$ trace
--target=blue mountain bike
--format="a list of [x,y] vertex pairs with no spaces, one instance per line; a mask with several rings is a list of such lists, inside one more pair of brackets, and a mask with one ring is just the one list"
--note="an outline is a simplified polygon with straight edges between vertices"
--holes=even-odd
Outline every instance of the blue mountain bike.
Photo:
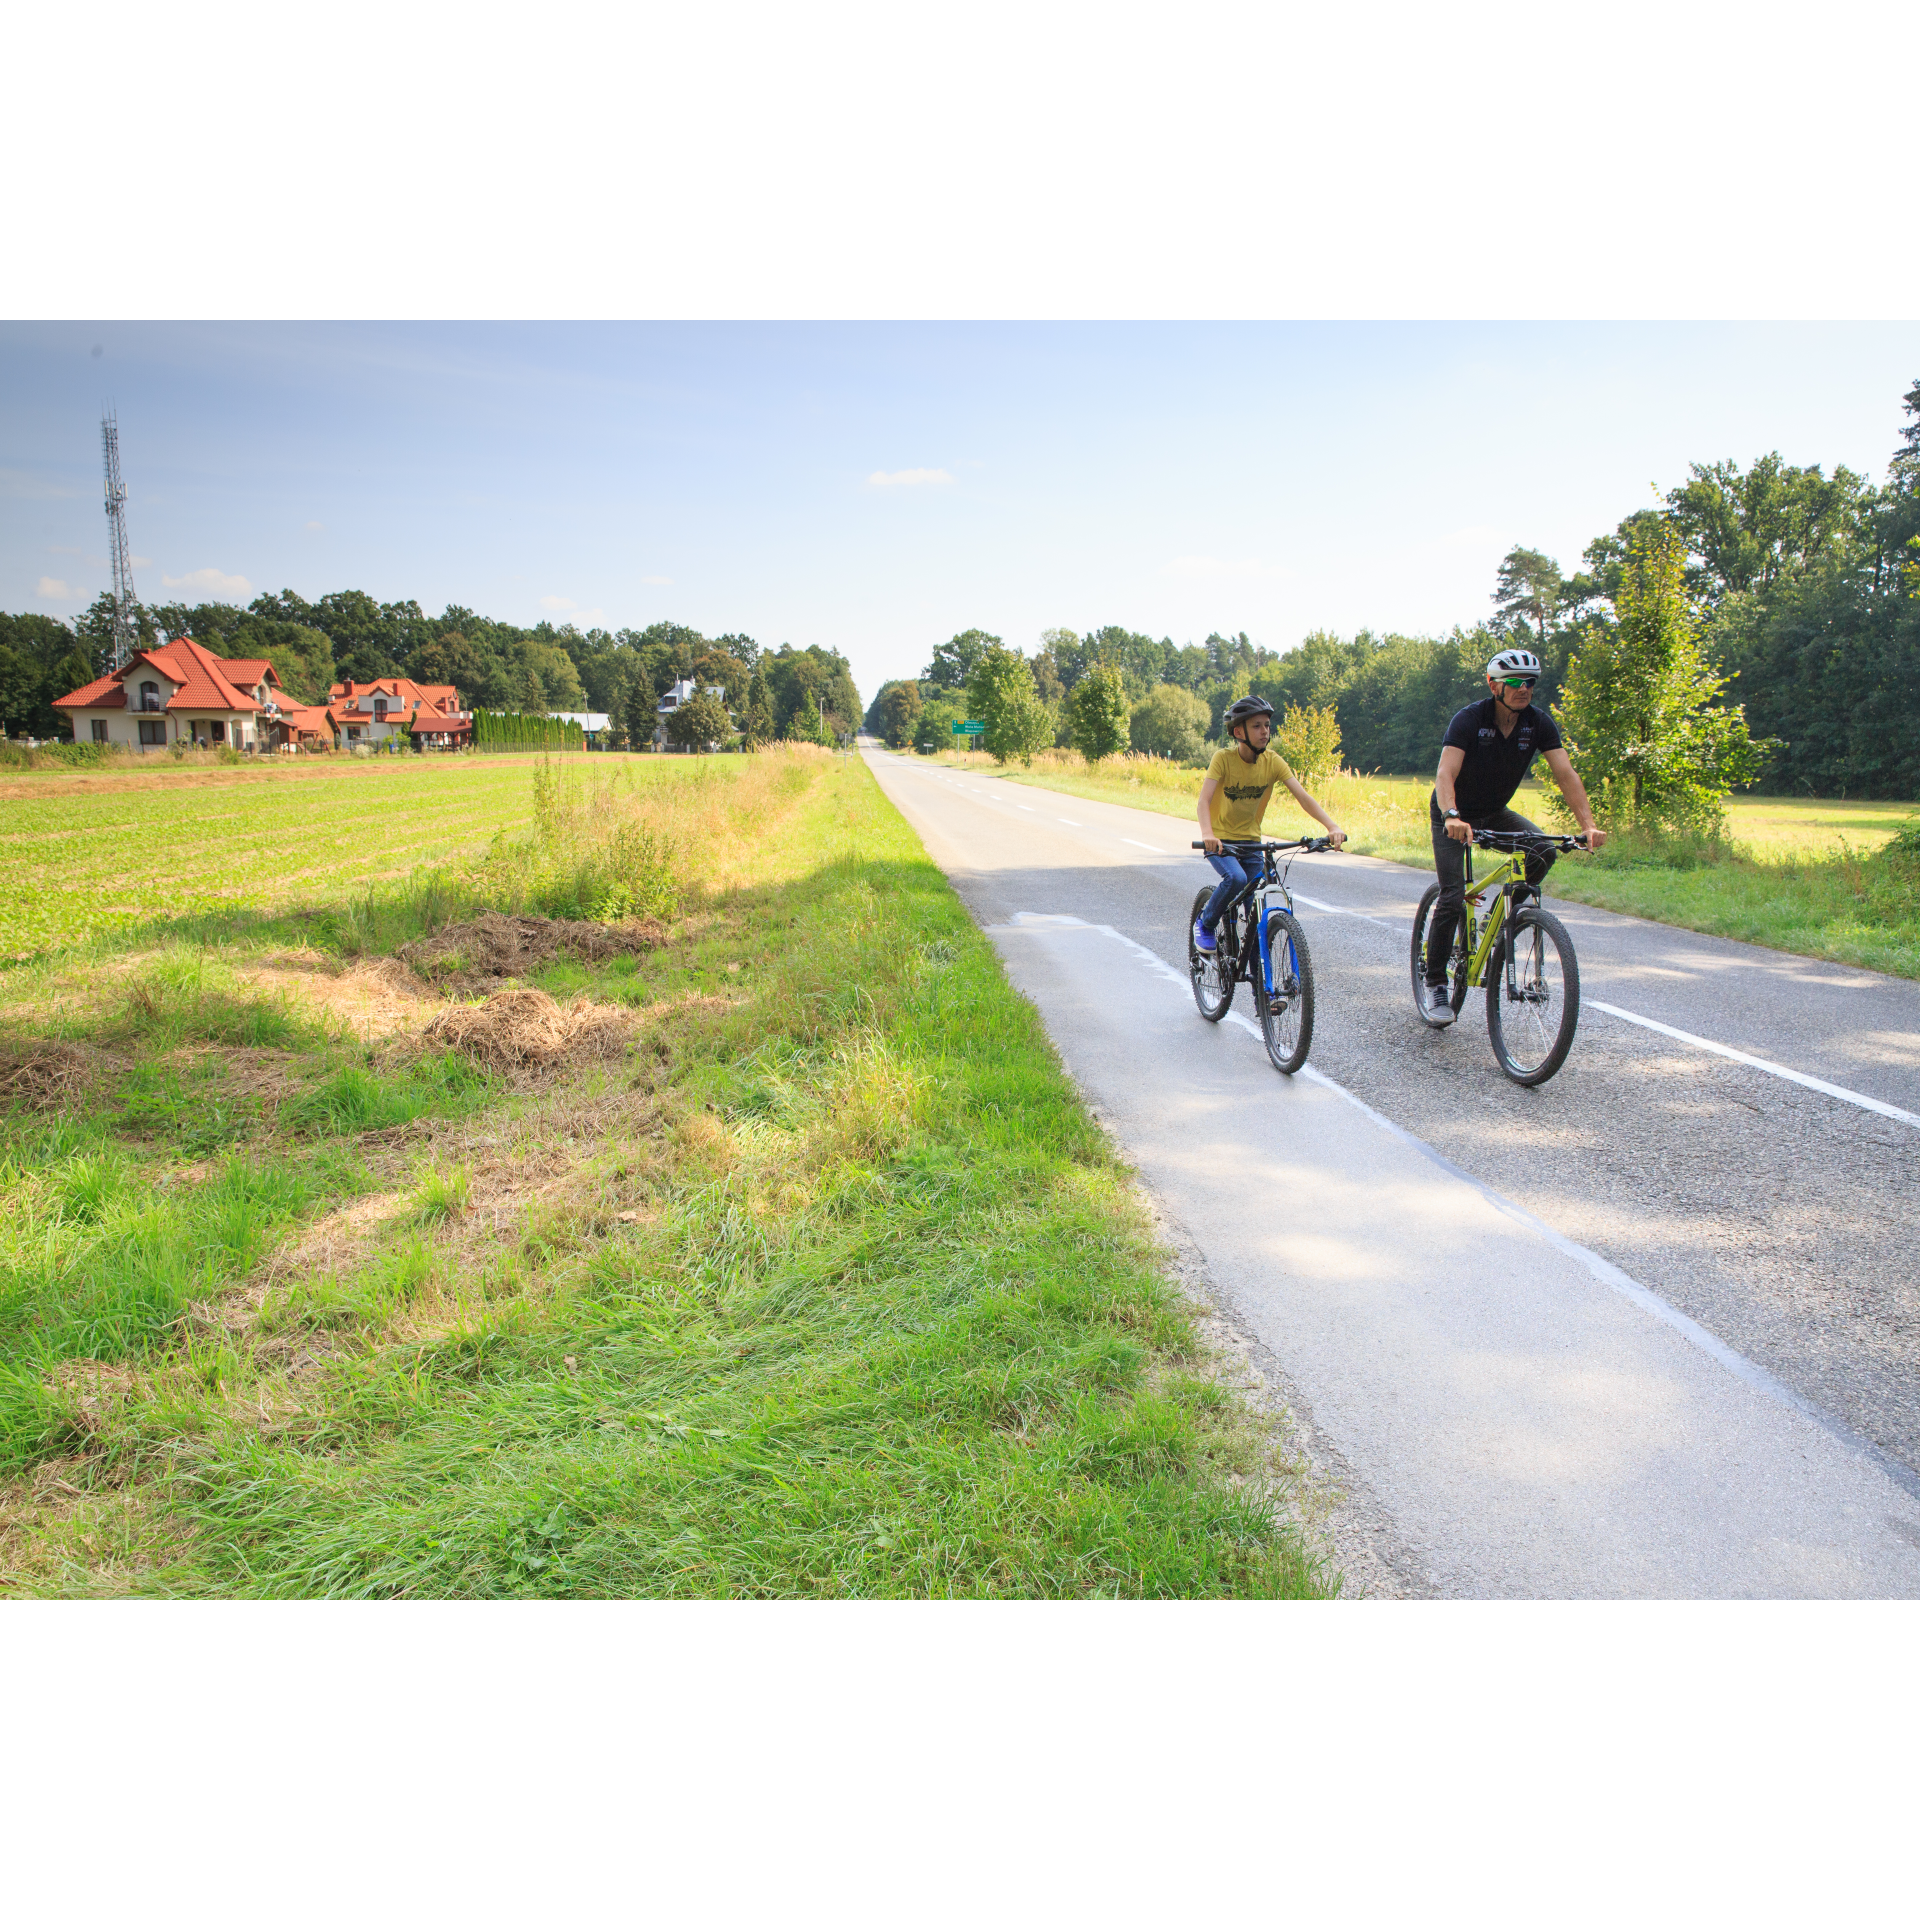
[[1252,988],[1268,1057],[1278,1070],[1289,1075],[1305,1064],[1311,1044],[1314,1018],[1314,983],[1311,959],[1285,878],[1292,859],[1281,865],[1275,856],[1326,851],[1331,840],[1222,842],[1226,850],[1248,863],[1258,853],[1263,875],[1228,905],[1215,930],[1216,950],[1209,954],[1199,948],[1192,931],[1214,888],[1202,887],[1188,915],[1189,970],[1196,1006],[1204,1019],[1218,1023],[1230,1008],[1238,982],[1246,980]]

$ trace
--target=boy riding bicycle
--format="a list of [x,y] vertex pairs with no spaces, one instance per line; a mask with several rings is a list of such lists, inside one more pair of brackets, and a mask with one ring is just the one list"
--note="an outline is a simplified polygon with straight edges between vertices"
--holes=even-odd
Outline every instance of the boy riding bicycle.
[[1345,832],[1303,787],[1283,757],[1269,748],[1274,710],[1265,699],[1250,694],[1233,703],[1224,717],[1229,743],[1214,754],[1198,798],[1197,817],[1208,863],[1222,878],[1195,923],[1194,941],[1202,952],[1216,950],[1215,927],[1232,902],[1261,878],[1261,861],[1256,855],[1243,861],[1222,843],[1259,841],[1262,820],[1276,784],[1284,784],[1298,805],[1325,828],[1336,850],[1345,842]]
[[[1439,894],[1427,933],[1426,1014],[1432,1025],[1450,1025],[1455,1015],[1444,971],[1465,902],[1465,854],[1476,830],[1489,828],[1504,833],[1538,833],[1538,828],[1508,805],[1539,752],[1593,851],[1607,838],[1595,824],[1588,798],[1551,715],[1531,706],[1541,663],[1527,648],[1511,648],[1497,653],[1487,666],[1488,699],[1458,710],[1447,728],[1429,806]],[[1537,887],[1555,860],[1551,850],[1526,852],[1526,879]]]

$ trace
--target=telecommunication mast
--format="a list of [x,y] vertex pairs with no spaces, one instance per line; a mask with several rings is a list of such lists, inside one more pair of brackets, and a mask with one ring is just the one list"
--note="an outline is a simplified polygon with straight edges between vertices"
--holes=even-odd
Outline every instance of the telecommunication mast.
[[134,585],[125,517],[126,490],[121,474],[116,414],[110,410],[102,416],[102,435],[105,476],[105,510],[110,523],[113,613],[112,618],[112,672],[125,666],[136,643],[134,610],[138,603]]

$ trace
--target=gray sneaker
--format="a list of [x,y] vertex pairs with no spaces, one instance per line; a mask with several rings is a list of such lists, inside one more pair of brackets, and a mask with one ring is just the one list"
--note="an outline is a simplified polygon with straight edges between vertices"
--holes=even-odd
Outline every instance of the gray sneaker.
[[1430,1024],[1443,1027],[1454,1023],[1456,1016],[1451,1000],[1449,986],[1444,982],[1438,984],[1428,983],[1423,989],[1423,1010]]

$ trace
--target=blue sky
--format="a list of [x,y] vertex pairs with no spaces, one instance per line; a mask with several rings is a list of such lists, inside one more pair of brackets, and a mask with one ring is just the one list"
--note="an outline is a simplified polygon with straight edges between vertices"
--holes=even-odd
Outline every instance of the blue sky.
[[1574,565],[1585,542],[1704,461],[1768,452],[1882,476],[1920,360],[1920,328],[1910,324],[886,323],[111,323],[0,325],[0,606],[72,614],[106,583],[97,417],[108,399],[118,408],[137,581],[149,601],[360,587],[380,598],[463,604],[503,619],[640,626],[657,619],[846,651],[863,693],[920,667],[939,638],[976,624],[1028,647],[1045,627],[1117,623],[1190,642],[1217,628],[1285,648],[1316,627],[1436,632],[1483,615],[1500,555],[1522,542]]

